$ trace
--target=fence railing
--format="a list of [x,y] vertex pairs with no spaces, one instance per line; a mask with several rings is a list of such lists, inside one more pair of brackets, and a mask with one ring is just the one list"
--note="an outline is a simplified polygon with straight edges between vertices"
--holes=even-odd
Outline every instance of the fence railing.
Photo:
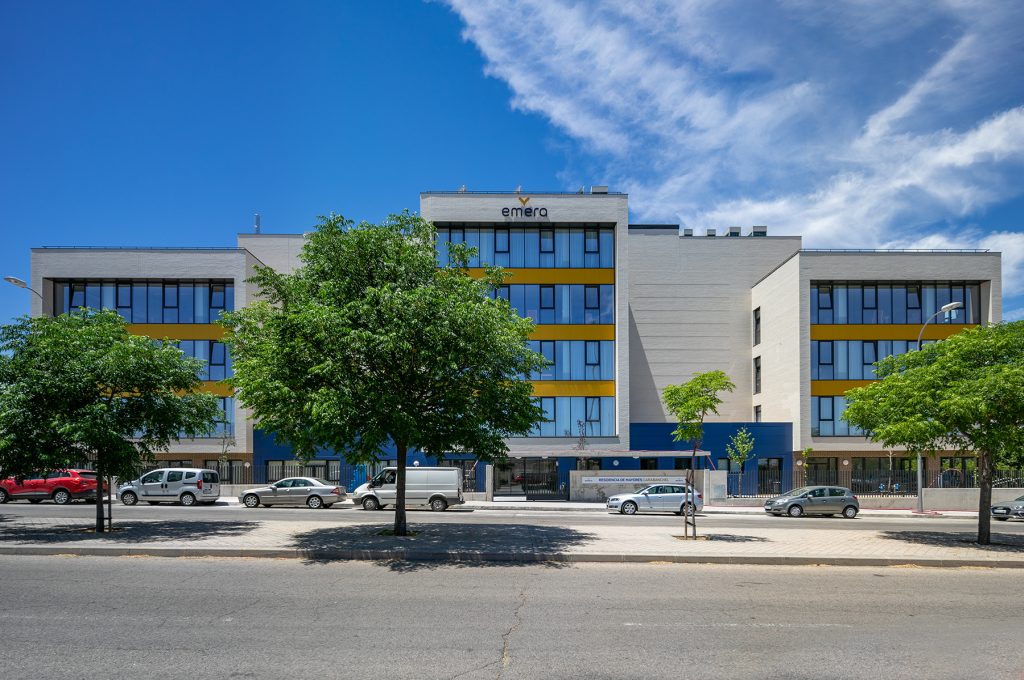
[[[855,494],[867,496],[917,496],[917,474],[915,470],[872,471],[868,472],[848,469],[834,470],[811,468],[805,472],[801,466],[792,475],[773,470],[756,469],[727,475],[727,494],[732,497],[773,497],[801,486],[831,485],[849,488]],[[934,470],[927,471],[923,480],[925,488],[979,488],[979,474],[975,471],[966,472],[956,469]],[[994,488],[1016,487],[1024,489],[1024,470],[1001,469],[993,471],[992,484]]]

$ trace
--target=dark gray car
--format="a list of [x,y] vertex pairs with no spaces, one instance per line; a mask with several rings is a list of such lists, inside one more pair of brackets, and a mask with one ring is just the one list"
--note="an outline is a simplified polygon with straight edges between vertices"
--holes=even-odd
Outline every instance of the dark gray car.
[[784,514],[794,517],[805,515],[834,515],[839,514],[848,519],[854,519],[859,511],[859,503],[857,497],[847,488],[831,486],[809,486],[796,489],[764,502],[764,512],[778,516]]
[[248,489],[242,492],[239,497],[240,502],[248,508],[255,508],[262,504],[267,508],[274,505],[289,506],[298,506],[303,505],[313,509],[330,508],[334,503],[345,500],[346,494],[344,488],[327,481],[311,477],[294,477],[280,480],[270,485]]

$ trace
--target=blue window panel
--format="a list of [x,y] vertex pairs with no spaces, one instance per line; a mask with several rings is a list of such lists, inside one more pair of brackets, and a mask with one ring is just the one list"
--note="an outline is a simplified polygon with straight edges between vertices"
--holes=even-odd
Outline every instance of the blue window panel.
[[479,258],[481,262],[481,266],[485,266],[494,264],[494,229],[480,229],[480,254]]
[[571,318],[571,285],[560,284],[556,286],[555,295],[555,324],[567,324],[572,323]]
[[101,309],[102,287],[100,283],[88,283],[86,287],[85,306],[92,309]]
[[548,363],[548,365],[541,369],[541,375],[540,379],[545,380],[551,380],[555,378],[555,373],[556,349],[554,341],[540,341],[540,352]]
[[833,286],[833,323],[838,324],[844,324],[848,323],[848,317],[847,313],[848,307],[847,288],[844,286]]
[[[936,293],[935,310],[930,313],[938,312],[943,307],[951,302],[951,293],[948,285],[936,285]],[[948,323],[945,314],[940,314],[934,321],[933,323]]]
[[892,300],[892,290],[891,286],[877,286],[878,315],[878,323],[889,324],[893,323]]
[[570,379],[575,380],[582,380],[591,379],[585,366],[584,360],[583,341],[572,341],[566,344],[569,345],[571,353],[571,362]]
[[811,323],[815,324],[819,323],[817,287],[812,285],[810,293],[811,307]]
[[524,266],[527,267],[535,268],[540,266],[539,237],[539,231],[530,229],[525,231],[524,238]]
[[209,294],[209,285],[204,283],[195,285],[193,290],[194,294],[194,322],[200,324],[205,324],[210,322]]
[[508,254],[511,246],[510,231],[508,228],[498,228],[494,230],[495,238],[495,254]]
[[540,321],[540,286],[536,284],[528,284],[524,286],[525,290],[525,312],[524,316],[532,319],[535,321]]
[[146,284],[138,283],[132,283],[132,323],[146,323],[147,319],[147,300],[148,296]]
[[476,254],[471,256],[469,260],[468,266],[473,267],[479,267],[480,265],[479,249],[480,243],[480,238],[479,229],[465,229],[465,243],[470,247],[476,249]]
[[907,324],[907,286],[899,285],[891,287],[892,297],[893,319],[894,324]]
[[569,307],[569,323],[574,324],[583,324],[585,316],[584,301],[584,286],[580,285],[565,286],[569,289],[570,302]]
[[863,323],[863,289],[859,286],[850,286],[847,290],[847,299],[848,303],[847,314],[847,323],[854,324],[859,324]]
[[189,340],[183,340],[178,343],[178,347],[181,352],[186,356],[191,357],[195,357],[195,348],[194,350],[195,341]]
[[523,229],[510,229],[510,262],[509,266],[513,268],[520,268],[524,267],[525,257],[525,237]]
[[447,266],[448,262],[448,253],[449,231],[448,229],[437,229],[436,246],[436,260],[439,267]]
[[600,378],[603,380],[613,380],[615,368],[615,345],[614,341],[600,341],[601,349],[601,373]]
[[835,436],[850,436],[850,429],[848,424],[840,417],[846,408],[846,401],[844,397],[836,396],[834,400],[835,417],[834,421],[835,429]]
[[601,436],[614,436],[616,432],[615,411],[615,399],[612,397],[601,397],[601,427],[600,432]]
[[209,364],[210,358],[210,345],[209,341],[195,341],[195,357],[204,362],[204,367],[201,376],[201,380],[210,380]]
[[179,288],[179,323],[194,323],[194,294],[192,284],[182,284]]
[[936,312],[938,308],[936,304],[936,294],[934,286],[922,286],[922,298],[921,305],[922,321]]
[[565,229],[558,229],[555,233],[555,249],[554,266],[560,268],[566,268],[570,267],[570,241],[569,230]]
[[811,427],[812,435],[818,435],[820,431],[819,407],[819,397],[811,397],[811,410],[812,420]]
[[834,357],[834,379],[844,380],[848,378],[849,374],[848,351],[842,351],[844,348],[840,345],[840,347],[834,347],[833,351]]
[[102,309],[116,309],[115,298],[115,285],[112,283],[104,283],[101,287],[101,296],[100,305]]
[[523,285],[509,285],[510,295],[510,304],[520,317],[525,317],[525,291]]
[[557,408],[555,398],[549,397],[541,398],[541,407],[544,412],[544,421],[542,421],[540,428],[540,435],[548,437],[557,436]]
[[811,341],[811,355],[810,359],[811,363],[811,380],[820,380],[818,351],[819,343],[818,341]]
[[567,397],[556,397],[556,431],[559,436],[575,436],[576,430],[571,411],[571,398]]
[[847,341],[848,369],[848,379],[853,380],[863,379],[863,358],[864,354],[863,345],[863,341]]
[[603,268],[610,268],[614,267],[614,230],[608,229],[604,229],[600,231],[600,259],[599,266]]
[[570,238],[570,262],[569,266],[572,268],[582,268],[584,265],[584,235],[583,230],[576,229],[569,232]]
[[586,418],[584,397],[569,397],[570,407],[570,417],[571,427],[569,436],[574,436],[578,434],[578,424],[580,420],[585,422]]
[[614,285],[606,284],[600,286],[600,323],[605,324],[610,324],[614,323]]
[[967,323],[966,295],[964,286],[953,286],[951,302],[960,302],[962,307],[951,312],[951,317],[950,322],[960,324]]
[[567,380],[574,379],[574,370],[575,364],[573,360],[573,341],[558,341],[558,350],[559,364],[558,368],[557,379],[562,380]]
[[148,285],[147,304],[147,319],[149,323],[163,323],[163,296],[162,285],[158,283]]

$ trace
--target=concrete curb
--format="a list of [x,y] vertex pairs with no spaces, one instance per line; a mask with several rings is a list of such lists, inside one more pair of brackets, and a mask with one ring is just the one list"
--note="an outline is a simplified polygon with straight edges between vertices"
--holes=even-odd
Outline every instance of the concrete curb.
[[[547,511],[554,512],[609,512],[604,506],[591,508],[585,507],[532,506],[528,507],[497,504],[493,505],[475,505],[465,504],[462,508],[477,510],[491,510],[541,512]],[[890,510],[862,509],[858,516],[939,519],[977,519],[977,513],[967,515],[965,511],[945,511],[961,513],[956,515],[944,514],[940,512],[924,515],[915,513],[910,510]],[[710,507],[706,506],[698,515],[737,515],[766,516],[761,506],[737,506],[733,508],[725,506]]]
[[0,546],[0,555],[144,556],[178,558],[220,557],[225,558],[284,558],[323,561],[361,560],[366,561],[414,561],[464,563],[514,563],[527,564],[550,563],[648,563],[801,566],[813,565],[830,566],[912,566],[946,568],[976,567],[1024,569],[1024,559],[993,560],[935,558],[874,558],[817,556],[801,557],[773,556],[667,555],[611,553],[514,553],[462,551],[373,550],[361,549],[303,549],[281,548],[250,549],[212,548],[38,546]]

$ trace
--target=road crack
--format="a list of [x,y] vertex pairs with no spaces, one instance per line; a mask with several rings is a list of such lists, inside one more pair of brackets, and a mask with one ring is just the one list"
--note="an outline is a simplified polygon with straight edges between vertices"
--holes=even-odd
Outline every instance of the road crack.
[[527,596],[525,590],[521,590],[519,594],[519,601],[513,613],[513,619],[512,624],[509,628],[502,636],[502,647],[500,661],[500,666],[495,680],[500,680],[505,669],[509,667],[512,661],[510,650],[510,643],[512,634],[522,625],[522,610],[526,604]]

